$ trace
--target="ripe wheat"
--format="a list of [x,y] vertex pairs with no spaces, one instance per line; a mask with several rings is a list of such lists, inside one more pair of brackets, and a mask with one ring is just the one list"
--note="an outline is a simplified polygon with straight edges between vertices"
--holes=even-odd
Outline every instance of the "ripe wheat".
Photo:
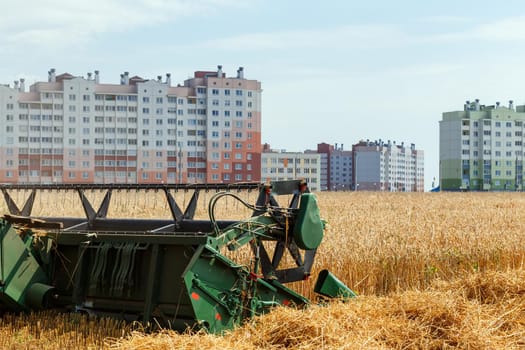
[[[134,332],[118,323],[99,328],[95,323],[84,323],[89,331],[82,333],[68,330],[64,318],[46,321],[56,316],[41,314],[15,321],[5,315],[0,326],[0,346],[6,348],[55,348],[59,346],[87,348],[111,347],[116,348],[207,348],[214,347],[242,349],[294,347],[307,349],[330,348],[440,348],[448,346],[470,348],[504,348],[525,346],[525,322],[522,310],[525,306],[525,276],[523,270],[525,258],[525,197],[520,193],[393,193],[338,192],[318,194],[322,217],[328,222],[323,243],[317,253],[312,279],[292,284],[292,288],[314,300],[312,289],[318,271],[327,268],[361,296],[357,300],[346,304],[336,303],[323,308],[315,307],[305,311],[281,309],[259,318],[223,337],[201,334],[178,334],[167,332],[148,335],[138,331]],[[169,210],[161,193],[114,193],[109,216],[169,217]],[[35,201],[34,215],[83,215],[77,196],[60,193],[45,193]],[[249,217],[250,212],[230,198],[219,204],[216,217],[238,219]],[[195,216],[207,219],[207,201],[213,193],[203,193]],[[174,196],[183,208],[188,202],[192,193],[178,192]],[[95,204],[103,198],[103,192],[87,193]],[[244,249],[236,258],[249,262],[250,251]],[[22,203],[28,193],[13,194],[17,203]],[[257,193],[244,193],[249,202],[255,202]],[[283,206],[290,198],[277,198]],[[0,212],[8,210],[1,203]]]

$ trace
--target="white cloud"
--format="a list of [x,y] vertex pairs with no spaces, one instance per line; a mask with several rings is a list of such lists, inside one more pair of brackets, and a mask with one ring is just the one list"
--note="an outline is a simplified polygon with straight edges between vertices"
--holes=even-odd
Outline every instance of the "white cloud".
[[472,31],[472,36],[482,39],[504,41],[513,40],[521,40],[525,39],[525,16],[509,18],[479,26]]
[[473,21],[469,17],[449,16],[437,16],[421,19],[421,21],[438,25],[443,25],[444,23],[461,25],[462,30],[446,32],[446,28],[439,34],[427,34],[403,30],[401,26],[377,24],[369,25],[347,25],[329,28],[246,33],[229,37],[214,39],[192,45],[191,47],[225,50],[252,51],[308,49],[325,50],[351,50],[374,49],[399,49],[404,47],[453,42],[464,42],[472,40],[483,41],[512,41],[525,39],[525,17],[504,18],[500,20],[478,25],[472,25]]
[[[0,40],[0,47],[7,45],[39,44],[47,46],[64,45],[70,43],[88,40],[98,33],[119,32],[132,28],[173,21],[185,16],[196,14],[202,15],[226,7],[238,6],[234,1],[228,0],[138,0],[101,0],[79,1],[49,0],[51,1],[27,0],[22,2],[14,2],[0,11],[0,30],[3,34]],[[249,2],[243,2],[242,6],[248,6]]]
[[442,43],[447,42],[466,42],[471,40],[491,42],[502,42],[522,40],[525,39],[525,16],[521,16],[519,17],[515,17],[503,18],[499,20],[488,23],[482,24],[460,31],[441,34],[422,38],[422,41],[434,42],[438,42]]
[[402,32],[393,27],[380,25],[349,25],[325,29],[297,30],[274,32],[264,32],[243,34],[236,36],[208,41],[197,45],[206,48],[233,50],[268,50],[295,49],[299,48],[306,49],[340,49],[351,48],[355,49],[399,46],[410,42],[410,38]]
[[431,23],[436,25],[451,24],[460,24],[463,30],[446,32],[446,28],[441,34],[425,34],[403,30],[401,26],[377,24],[369,25],[348,25],[329,28],[319,28],[313,29],[247,33],[229,37],[214,39],[193,45],[193,47],[228,50],[253,51],[296,49],[317,49],[321,50],[334,49],[379,49],[400,48],[413,45],[417,46],[436,43],[461,42],[472,40],[491,41],[505,41],[525,39],[525,17],[504,18],[494,22],[473,26],[473,20],[467,17],[453,16],[435,16],[421,19],[422,22]]
[[431,62],[427,62],[423,64],[416,64],[404,67],[400,67],[393,71],[387,72],[381,72],[381,74],[390,74],[390,75],[406,77],[411,76],[411,77],[418,76],[429,76],[447,74],[452,74],[455,72],[463,70],[468,67],[462,64],[448,63]]
[[468,17],[461,16],[441,15],[437,16],[434,16],[419,18],[418,22],[428,23],[445,24],[458,24],[472,22],[472,18]]
[[[6,40],[6,42],[13,45],[21,43],[28,46],[40,45],[52,47],[57,46],[68,45],[75,42],[79,43],[87,39],[87,33],[73,29],[66,31],[58,29],[46,29],[38,30],[28,30],[16,33],[10,36]],[[55,41],[59,38],[59,42]]]

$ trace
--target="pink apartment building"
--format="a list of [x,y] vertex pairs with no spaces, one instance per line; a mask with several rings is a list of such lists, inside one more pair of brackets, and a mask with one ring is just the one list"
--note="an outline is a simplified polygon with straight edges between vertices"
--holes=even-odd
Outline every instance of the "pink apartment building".
[[56,75],[54,68],[48,72],[48,82],[36,82],[26,91],[24,80],[16,81],[13,87],[0,85],[0,183],[228,183],[246,181],[261,181],[261,82],[245,79],[243,67],[238,69],[236,76],[228,78],[219,65],[217,71],[196,71],[194,77],[172,87],[170,74],[149,80],[136,76],[130,77],[128,71],[121,75],[119,84],[102,84],[98,70],[87,74],[87,78],[73,76],[67,73]]

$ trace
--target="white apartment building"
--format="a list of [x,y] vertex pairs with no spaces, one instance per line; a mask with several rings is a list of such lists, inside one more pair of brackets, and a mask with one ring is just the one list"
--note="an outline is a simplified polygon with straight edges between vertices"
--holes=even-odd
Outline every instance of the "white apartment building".
[[361,141],[352,147],[354,155],[353,164],[354,190],[360,190],[402,192],[420,192],[424,191],[424,154],[422,150],[416,150],[415,145],[411,143],[410,147],[406,147],[403,143],[396,145],[396,142],[386,142],[380,141]]
[[88,73],[86,77],[77,77],[67,73],[57,75],[53,68],[48,73],[48,81],[34,83],[27,92],[23,78],[12,86],[0,86],[0,183],[225,183],[245,181],[260,181],[261,149],[261,84],[256,80],[245,79],[243,67],[239,68],[235,77],[227,77],[219,65],[217,71],[198,71],[182,85],[172,86],[170,74],[147,80],[137,76],[130,77],[128,72],[121,74],[119,84],[101,84],[99,71]]
[[514,107],[513,100],[509,101],[508,106],[504,106],[497,102],[493,105],[485,106],[478,99],[465,102],[462,111],[445,112],[440,123],[440,190],[480,190],[503,191],[523,191],[524,164],[525,141],[524,136],[525,106],[521,105]]
[[261,180],[266,181],[302,179],[306,181],[311,191],[320,191],[321,177],[321,155],[316,153],[287,152],[283,150],[279,151],[273,150],[266,150],[262,153],[261,168]]

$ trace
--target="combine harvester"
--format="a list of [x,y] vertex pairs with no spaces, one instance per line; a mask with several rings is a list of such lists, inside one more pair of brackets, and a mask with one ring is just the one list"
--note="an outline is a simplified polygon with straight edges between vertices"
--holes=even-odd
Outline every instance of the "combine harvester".
[[[9,212],[0,221],[0,310],[18,312],[47,309],[84,312],[90,315],[111,317],[182,330],[188,327],[203,328],[216,334],[229,329],[256,315],[262,314],[279,305],[303,307],[309,304],[308,299],[288,288],[283,284],[307,279],[310,275],[316,252],[323,238],[324,224],[320,216],[316,198],[302,181],[264,183],[172,185],[65,185],[0,185]],[[111,218],[108,214],[112,193],[118,191],[163,191],[172,216],[166,219]],[[78,192],[86,217],[37,217],[31,215],[35,198],[43,191]],[[252,211],[252,216],[241,221],[215,219],[215,206],[224,197],[234,198]],[[316,292],[326,297],[350,297],[356,295],[329,272],[323,269],[314,288]],[[194,220],[199,196],[203,191],[215,191],[208,204],[209,220]],[[249,263],[237,262],[225,255],[225,250],[234,251],[248,244],[253,255]],[[172,195],[177,191],[192,191],[192,198],[183,212]],[[86,194],[92,190],[106,193],[97,211]],[[248,204],[239,195],[244,191],[260,191],[255,205]],[[13,191],[28,193],[21,210],[13,199]],[[287,207],[281,207],[276,200],[277,195],[287,195],[291,200]],[[292,261],[292,267],[283,267],[285,260]],[[284,257],[287,251],[292,259]]]

